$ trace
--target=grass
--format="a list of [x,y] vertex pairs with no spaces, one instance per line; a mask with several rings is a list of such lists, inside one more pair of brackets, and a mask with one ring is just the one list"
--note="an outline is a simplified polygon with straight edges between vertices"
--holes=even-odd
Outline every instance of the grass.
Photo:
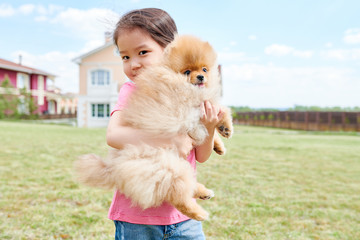
[[[206,163],[198,165],[198,180],[215,191],[215,198],[200,203],[210,212],[210,219],[203,224],[207,239],[360,239],[360,138],[358,134],[344,134],[314,133],[266,128],[260,128],[237,126],[234,138],[225,142],[229,153],[223,157],[214,155]],[[73,177],[72,163],[78,155],[91,152],[106,155],[105,129],[83,129],[64,126],[0,121],[0,239],[114,239],[114,225],[106,216],[112,197],[111,191],[88,188],[77,184]]]

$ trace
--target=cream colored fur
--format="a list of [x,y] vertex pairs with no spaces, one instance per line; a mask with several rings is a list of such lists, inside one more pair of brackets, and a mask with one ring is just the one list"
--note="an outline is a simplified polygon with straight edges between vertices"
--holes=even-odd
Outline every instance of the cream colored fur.
[[[208,213],[194,201],[193,197],[204,199],[209,199],[214,195],[212,191],[206,188],[201,184],[196,182],[193,170],[188,161],[181,158],[176,148],[156,148],[146,145],[126,145],[122,150],[111,149],[106,161],[93,154],[81,156],[75,165],[80,182],[96,187],[115,188],[132,200],[133,203],[144,209],[161,205],[165,201],[169,202],[185,215],[197,220],[203,220],[208,217]],[[217,105],[220,94],[220,80],[215,59],[207,63],[206,88],[191,84],[191,79],[174,68],[172,62],[177,61],[170,58],[175,51],[177,46],[181,46],[180,54],[186,52],[186,48],[190,48],[194,46],[208,44],[190,36],[180,36],[165,49],[164,60],[161,64],[147,68],[138,77],[135,91],[129,97],[126,108],[122,110],[122,121],[127,125],[158,136],[174,136],[180,133],[187,133],[195,140],[197,145],[201,145],[208,134],[206,129],[200,120],[201,115],[200,104],[207,100]],[[232,133],[231,115],[227,109],[227,113],[225,118],[227,122],[223,128],[229,130],[226,136],[230,137]],[[207,53],[190,49],[195,58],[199,56],[206,59]],[[190,43],[183,46],[184,40]],[[215,54],[211,48],[211,54]]]

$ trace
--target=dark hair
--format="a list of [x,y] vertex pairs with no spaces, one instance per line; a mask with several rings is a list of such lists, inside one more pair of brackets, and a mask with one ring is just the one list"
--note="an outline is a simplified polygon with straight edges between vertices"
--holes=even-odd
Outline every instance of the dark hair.
[[113,35],[113,40],[116,46],[118,37],[122,30],[132,30],[136,28],[140,28],[148,32],[154,41],[156,41],[160,46],[165,47],[173,40],[177,32],[177,28],[175,22],[168,13],[163,10],[155,8],[145,8],[131,11],[122,16],[116,25]]

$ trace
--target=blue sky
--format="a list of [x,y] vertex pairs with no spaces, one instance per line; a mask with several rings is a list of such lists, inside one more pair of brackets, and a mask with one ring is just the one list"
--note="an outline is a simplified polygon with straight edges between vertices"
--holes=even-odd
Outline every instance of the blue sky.
[[135,8],[156,7],[166,10],[175,20],[180,34],[192,34],[210,42],[218,52],[218,59],[223,69],[224,98],[223,103],[227,105],[286,108],[296,105],[338,106],[347,107],[360,106],[360,1],[305,0],[293,1],[268,1],[262,0],[246,1],[226,0],[222,1],[160,0],[112,0],[44,1],[27,1],[9,0],[0,2],[0,57],[17,63],[19,54],[23,55],[23,64],[44,70],[57,75],[56,84],[65,92],[78,92],[78,66],[70,60],[103,44],[105,31],[112,29],[120,15]]

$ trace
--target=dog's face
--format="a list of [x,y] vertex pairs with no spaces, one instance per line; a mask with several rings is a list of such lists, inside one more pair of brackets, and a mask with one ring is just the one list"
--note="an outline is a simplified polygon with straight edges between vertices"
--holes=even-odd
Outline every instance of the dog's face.
[[164,57],[165,55],[165,64],[177,73],[181,73],[188,76],[188,83],[189,82],[200,87],[207,87],[210,77],[211,71],[213,71],[216,66],[216,53],[208,42],[201,41],[200,39],[190,36],[178,36],[165,50]]

